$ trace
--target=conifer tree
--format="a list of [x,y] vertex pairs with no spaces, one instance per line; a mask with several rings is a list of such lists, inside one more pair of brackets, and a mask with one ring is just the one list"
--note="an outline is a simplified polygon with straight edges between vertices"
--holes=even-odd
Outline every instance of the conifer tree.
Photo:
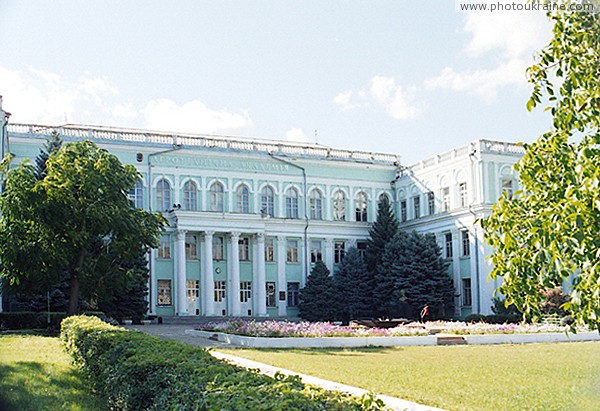
[[369,277],[366,264],[358,250],[354,247],[351,247],[344,257],[335,276],[334,281],[336,287],[337,293],[341,298],[339,310],[340,318],[345,322],[357,318],[369,316],[371,312],[371,308],[369,296],[370,289],[368,283]]
[[47,173],[46,168],[46,163],[49,157],[54,153],[60,149],[63,143],[59,133],[56,131],[52,131],[45,144],[36,158],[35,163],[36,163],[35,167],[36,177],[39,180],[43,180]]
[[336,319],[337,315],[337,297],[333,279],[330,275],[330,271],[322,261],[318,261],[314,266],[307,280],[306,286],[300,290],[299,299],[299,314],[301,318],[310,321],[332,321]]

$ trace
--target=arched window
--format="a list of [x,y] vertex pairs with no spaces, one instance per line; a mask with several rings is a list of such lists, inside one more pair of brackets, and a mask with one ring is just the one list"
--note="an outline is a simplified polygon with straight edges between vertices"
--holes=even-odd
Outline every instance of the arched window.
[[128,195],[128,197],[133,203],[136,208],[143,208],[143,185],[141,181],[137,181],[139,182],[136,182],[135,186],[130,189]]
[[162,179],[157,182],[156,188],[156,196],[157,208],[162,211],[166,211],[172,208],[171,197],[171,188],[169,183],[166,179]]
[[346,199],[345,194],[341,189],[335,192],[333,200],[333,219],[339,221],[346,221]]
[[270,186],[266,186],[262,189],[261,196],[261,213],[266,214],[272,217],[275,215],[274,210],[274,195],[273,190]]
[[192,181],[188,180],[184,185],[184,210],[197,211],[197,192],[198,192],[196,184]]
[[320,191],[315,188],[310,194],[309,198],[310,206],[310,218],[316,220],[322,220],[322,195]]
[[286,218],[299,218],[298,203],[298,191],[292,187],[287,190],[286,195]]
[[365,193],[363,192],[359,192],[356,196],[356,221],[359,222],[366,222],[367,220],[367,197]]
[[388,200],[388,203],[390,203],[390,199],[388,195],[385,193],[381,193],[378,198],[378,202],[382,202],[384,199],[384,198]]
[[223,185],[219,182],[214,182],[210,187],[210,211],[223,212],[224,210],[224,189]]
[[248,187],[245,185],[240,185],[236,191],[236,211],[242,213],[250,213],[249,200],[250,196]]

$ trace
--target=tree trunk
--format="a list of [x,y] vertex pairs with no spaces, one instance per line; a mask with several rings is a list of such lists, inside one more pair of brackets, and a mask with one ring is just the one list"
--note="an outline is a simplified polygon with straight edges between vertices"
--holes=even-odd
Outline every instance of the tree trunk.
[[79,308],[79,299],[80,279],[79,275],[81,269],[83,265],[85,254],[85,249],[81,249],[77,258],[75,265],[69,270],[71,271],[70,278],[70,283],[69,304],[68,315],[74,315],[78,314]]

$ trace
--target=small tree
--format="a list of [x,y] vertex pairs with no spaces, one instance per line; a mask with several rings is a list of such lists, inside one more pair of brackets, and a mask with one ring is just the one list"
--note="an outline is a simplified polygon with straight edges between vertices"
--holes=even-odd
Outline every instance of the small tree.
[[332,321],[336,319],[338,313],[337,304],[337,297],[333,280],[327,267],[322,261],[318,261],[314,266],[307,280],[306,286],[300,290],[299,299],[299,313],[300,317],[309,321]]
[[58,131],[52,131],[45,144],[36,158],[35,163],[36,163],[35,168],[36,176],[38,180],[43,180],[47,174],[46,168],[46,164],[50,156],[59,150],[62,146],[63,142]]
[[334,281],[338,296],[341,296],[339,309],[340,317],[343,321],[347,322],[352,319],[369,316],[371,312],[371,306],[369,296],[370,290],[368,282],[369,277],[366,265],[358,250],[355,247],[351,247],[344,257],[335,276]]

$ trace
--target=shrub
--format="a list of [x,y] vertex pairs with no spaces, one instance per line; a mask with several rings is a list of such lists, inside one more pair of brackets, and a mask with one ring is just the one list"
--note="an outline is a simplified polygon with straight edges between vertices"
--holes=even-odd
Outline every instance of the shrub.
[[30,312],[0,312],[0,328],[15,330],[18,329],[33,329],[38,328],[38,313]]
[[468,323],[481,322],[483,322],[484,321],[486,316],[482,314],[470,314],[465,317],[464,321]]
[[97,390],[108,399],[109,408],[117,410],[154,410],[175,409],[198,410],[271,410],[275,409],[298,410],[376,410],[384,408],[381,401],[373,401],[373,395],[358,398],[305,385],[296,377],[276,375],[274,379],[260,374],[256,371],[239,368],[216,359],[204,350],[174,341],[166,341],[137,332],[129,331],[106,324],[97,318],[80,316],[66,318],[62,324],[61,336],[68,351],[88,376]]

